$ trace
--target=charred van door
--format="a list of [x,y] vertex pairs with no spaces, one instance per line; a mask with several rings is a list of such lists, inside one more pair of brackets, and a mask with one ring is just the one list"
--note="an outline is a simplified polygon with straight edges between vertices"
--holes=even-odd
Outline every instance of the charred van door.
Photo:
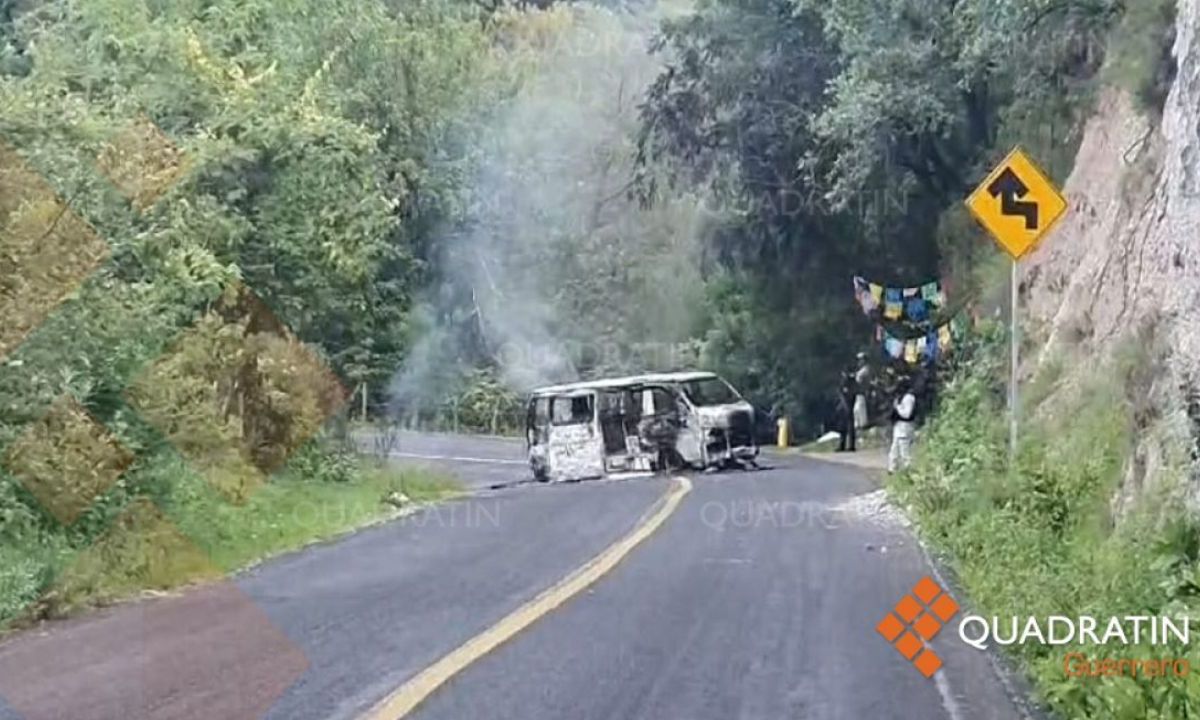
[[[694,465],[703,463],[704,457],[703,452],[702,433],[696,412],[687,401],[677,385],[672,384],[646,386],[643,403],[644,418],[654,418],[654,424],[660,428],[657,442],[662,443],[665,439],[662,428],[669,426],[671,430],[671,448],[674,453],[674,464]],[[647,422],[643,418],[643,426]]]
[[636,402],[633,388],[621,387],[598,392],[598,417],[602,436],[606,470],[611,471],[639,469],[637,461],[640,450],[637,444],[637,423],[641,413],[641,407]]
[[556,481],[585,479],[604,475],[604,457],[602,440],[599,436],[596,418],[596,394],[591,391],[552,396],[550,403],[550,418],[548,462],[550,479]]
[[551,398],[546,396],[538,396],[531,399],[527,407],[526,426],[526,436],[529,461],[534,478],[540,481],[548,481],[548,452],[550,425],[550,406]]
[[638,424],[638,435],[643,448],[654,454],[658,469],[696,461],[695,443],[690,439],[692,431],[689,422],[687,408],[676,388],[666,385],[644,385],[641,390],[641,417]]

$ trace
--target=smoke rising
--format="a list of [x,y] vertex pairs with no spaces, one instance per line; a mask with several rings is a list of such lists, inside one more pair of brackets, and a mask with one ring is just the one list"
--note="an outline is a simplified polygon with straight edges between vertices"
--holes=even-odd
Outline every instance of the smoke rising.
[[692,201],[646,210],[631,196],[638,102],[660,69],[660,61],[647,50],[658,21],[651,11],[615,11],[581,4],[510,15],[500,41],[511,58],[532,57],[534,67],[513,97],[488,122],[479,145],[480,160],[463,222],[443,238],[436,261],[438,282],[417,319],[418,338],[392,389],[396,404],[428,403],[453,393],[468,369],[486,365],[513,391],[623,369],[632,362],[626,347],[649,340],[667,342],[685,337],[700,298],[693,244],[697,203]]

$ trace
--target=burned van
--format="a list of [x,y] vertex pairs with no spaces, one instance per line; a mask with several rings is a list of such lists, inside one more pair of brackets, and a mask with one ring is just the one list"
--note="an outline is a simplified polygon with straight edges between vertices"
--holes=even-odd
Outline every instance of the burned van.
[[530,465],[535,478],[544,481],[580,480],[624,472],[650,472],[679,467],[707,468],[750,461],[757,457],[752,407],[723,379],[709,371],[657,374],[598,380],[539,388],[532,393],[527,408],[526,435]]

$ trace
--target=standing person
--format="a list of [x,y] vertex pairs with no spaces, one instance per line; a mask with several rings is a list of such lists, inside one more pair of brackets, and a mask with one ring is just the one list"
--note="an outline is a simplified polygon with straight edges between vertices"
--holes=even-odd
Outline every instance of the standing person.
[[911,461],[911,447],[915,435],[916,397],[911,380],[907,377],[902,377],[897,385],[896,394],[892,410],[892,442],[888,459],[888,472],[893,473],[898,469],[908,468]]
[[839,435],[839,442],[836,452],[843,452],[846,450],[847,438],[847,425],[851,420],[851,414],[850,409],[846,406],[844,396],[839,389],[835,396],[831,430]]
[[853,406],[854,423],[857,431],[865,430],[869,422],[867,391],[870,379],[870,369],[867,363],[866,353],[860,351],[857,356],[858,365],[854,375],[856,393]]
[[839,451],[855,452],[857,440],[856,425],[853,409],[857,391],[853,373],[845,373],[839,392],[838,407],[840,415],[843,421],[839,447]]

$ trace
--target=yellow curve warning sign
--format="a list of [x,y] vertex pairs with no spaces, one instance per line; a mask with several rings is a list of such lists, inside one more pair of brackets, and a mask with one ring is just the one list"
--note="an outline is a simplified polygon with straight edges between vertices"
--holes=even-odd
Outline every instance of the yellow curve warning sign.
[[1020,258],[1034,248],[1064,214],[1068,204],[1056,187],[1019,147],[1013,150],[984,180],[966,200],[966,205],[979,222],[990,232],[1000,246],[1014,258]]

